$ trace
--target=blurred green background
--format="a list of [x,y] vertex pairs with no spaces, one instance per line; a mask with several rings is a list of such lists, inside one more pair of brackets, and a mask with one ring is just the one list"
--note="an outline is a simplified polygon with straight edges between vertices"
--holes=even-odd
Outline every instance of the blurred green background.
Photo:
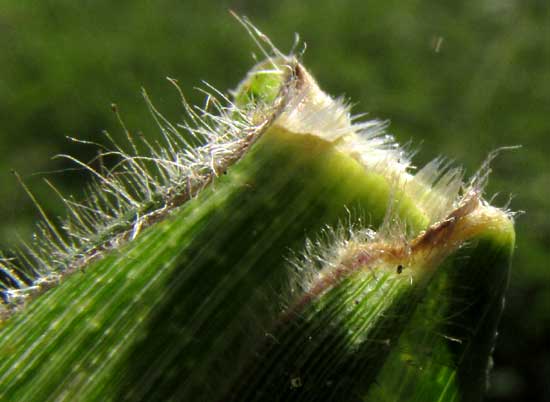
[[45,176],[66,192],[79,194],[89,176],[62,159],[50,159],[53,155],[67,153],[88,161],[95,156],[95,148],[67,141],[65,136],[101,142],[103,129],[120,139],[123,135],[110,108],[116,101],[129,128],[153,138],[159,135],[142,99],[139,88],[145,87],[160,110],[172,121],[180,121],[182,114],[177,93],[165,79],[166,75],[178,79],[191,103],[202,103],[203,96],[193,89],[204,79],[219,89],[233,89],[253,63],[252,52],[259,53],[243,29],[228,13],[229,8],[250,17],[284,52],[290,49],[296,31],[309,45],[304,60],[327,92],[351,99],[356,113],[368,111],[368,116],[391,120],[391,131],[401,143],[411,142],[418,166],[441,154],[463,165],[471,175],[491,150],[504,145],[524,145],[521,150],[503,153],[495,162],[487,195],[497,194],[495,204],[504,206],[512,194],[511,209],[525,211],[517,220],[517,247],[507,304],[494,357],[495,363],[489,401],[550,401],[550,220],[546,212],[550,210],[550,121],[550,4],[547,0],[409,1],[383,0],[298,2],[293,0],[178,1],[46,1],[0,0],[0,249],[10,249],[22,240],[29,240],[37,213],[9,170],[17,170],[53,216],[62,215],[61,204],[43,182]]

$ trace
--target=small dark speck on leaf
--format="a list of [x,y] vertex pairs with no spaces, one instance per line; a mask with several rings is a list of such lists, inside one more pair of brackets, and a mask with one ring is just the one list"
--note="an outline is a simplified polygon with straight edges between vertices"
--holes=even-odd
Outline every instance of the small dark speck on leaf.
[[291,388],[300,388],[302,385],[302,381],[300,377],[293,377],[295,378],[291,378],[290,382]]

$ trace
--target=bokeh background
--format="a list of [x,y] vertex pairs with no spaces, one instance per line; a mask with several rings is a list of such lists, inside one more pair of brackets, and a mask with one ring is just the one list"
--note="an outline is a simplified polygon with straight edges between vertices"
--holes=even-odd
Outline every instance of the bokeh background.
[[517,246],[509,294],[494,357],[495,364],[488,401],[550,401],[550,162],[550,3],[546,0],[411,1],[381,0],[299,2],[294,0],[247,1],[164,0],[146,1],[0,0],[0,249],[14,248],[21,240],[29,240],[37,213],[9,170],[17,170],[53,217],[63,214],[60,202],[42,181],[50,178],[62,191],[79,195],[89,176],[64,160],[50,158],[57,154],[70,154],[87,161],[94,157],[96,149],[66,140],[66,135],[101,143],[103,129],[120,139],[123,134],[110,107],[116,101],[128,128],[152,138],[159,135],[139,91],[144,86],[159,109],[172,121],[181,121],[182,113],[177,93],[164,77],[177,78],[191,103],[201,103],[204,97],[194,89],[204,79],[219,89],[233,89],[253,63],[252,52],[261,56],[241,26],[228,13],[229,8],[248,16],[284,51],[289,51],[297,31],[308,45],[304,60],[327,92],[352,99],[355,112],[369,111],[369,116],[391,120],[391,131],[401,143],[411,142],[419,166],[438,155],[445,155],[473,173],[491,150],[504,145],[522,145],[523,149],[504,153],[495,160],[488,192],[498,205],[506,205],[511,195],[511,209],[526,212],[517,219]]

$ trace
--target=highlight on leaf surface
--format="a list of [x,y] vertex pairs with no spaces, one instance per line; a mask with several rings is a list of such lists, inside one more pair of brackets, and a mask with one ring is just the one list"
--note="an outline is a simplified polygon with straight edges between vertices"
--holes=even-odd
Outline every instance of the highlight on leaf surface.
[[209,86],[204,107],[190,106],[181,95],[187,121],[175,125],[166,120],[144,95],[166,143],[151,144],[144,138],[135,139],[122,122],[129,144],[102,148],[101,157],[116,161],[98,170],[75,159],[95,177],[86,202],[60,195],[69,213],[59,229],[39,206],[44,220],[33,243],[1,259],[0,398],[9,401],[59,400],[334,401],[469,401],[482,399],[514,243],[513,214],[490,205],[483,197],[491,157],[467,183],[460,168],[450,168],[439,158],[415,172],[406,153],[386,131],[387,123],[353,116],[347,103],[324,93],[296,54],[284,55],[246,19],[240,19],[266,57],[250,71],[230,97]]

